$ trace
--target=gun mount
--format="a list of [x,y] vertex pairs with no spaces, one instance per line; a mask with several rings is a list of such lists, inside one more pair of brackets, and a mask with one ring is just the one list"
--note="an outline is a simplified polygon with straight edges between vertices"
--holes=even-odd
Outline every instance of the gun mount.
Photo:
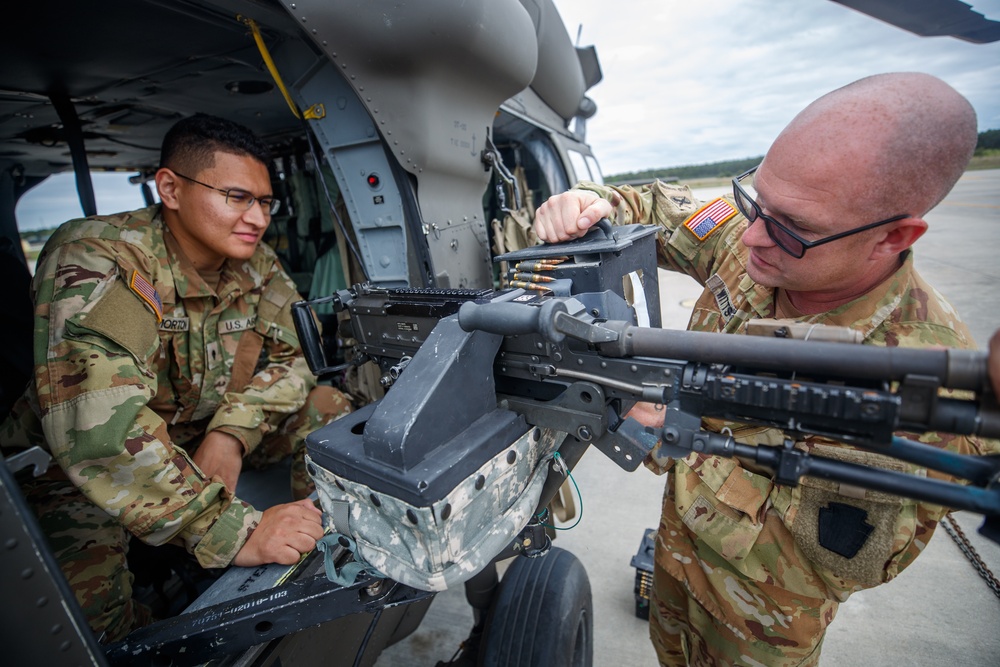
[[[378,362],[392,387],[383,400],[316,432],[308,441],[309,467],[337,529],[357,539],[359,555],[388,576],[418,588],[436,591],[468,578],[495,556],[516,553],[522,529],[545,507],[565,477],[555,453],[571,468],[591,444],[629,471],[647,456],[682,457],[693,451],[746,458],[774,469],[778,482],[794,485],[806,474],[985,514],[984,533],[996,540],[1000,508],[999,463],[995,458],[963,456],[897,437],[893,433],[937,431],[988,437],[1000,436],[1000,411],[987,386],[986,355],[977,351],[892,349],[818,342],[665,330],[635,325],[639,318],[626,267],[642,267],[642,256],[652,257],[652,238],[625,227],[616,236],[596,232],[568,244],[523,251],[500,260],[545,262],[563,256],[541,289],[529,286],[488,293],[399,291],[360,286],[337,294],[338,308],[351,311],[351,326],[364,354]],[[772,426],[794,436],[817,435],[875,451],[967,480],[963,485],[825,459],[794,448],[790,438],[784,447],[750,446],[702,428],[702,416]],[[626,415],[639,401],[665,405],[667,418],[661,430],[645,428]],[[300,303],[300,334],[315,371],[325,367],[310,315]],[[419,300],[429,314],[429,299],[443,316],[430,332],[407,311]],[[642,292],[656,293],[655,268],[641,272]],[[942,388],[976,393],[974,399],[939,395]],[[560,274],[576,274],[563,284]]]

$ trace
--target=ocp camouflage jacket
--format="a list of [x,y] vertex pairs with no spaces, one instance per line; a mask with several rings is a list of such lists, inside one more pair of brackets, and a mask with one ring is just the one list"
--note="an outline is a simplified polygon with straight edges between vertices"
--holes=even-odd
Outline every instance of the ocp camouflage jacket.
[[[769,472],[729,459],[694,453],[677,462],[654,451],[646,465],[660,474],[672,468],[673,503],[666,499],[660,533],[665,548],[657,551],[658,562],[678,580],[687,581],[690,590],[717,591],[697,598],[719,618],[732,618],[718,611],[718,606],[733,606],[734,601],[720,599],[733,582],[729,567],[765,588],[795,599],[844,600],[854,591],[888,581],[909,565],[926,544],[947,508],[809,478],[796,487],[777,485]],[[706,288],[694,307],[688,326],[691,330],[744,334],[749,319],[775,317],[775,290],[755,283],[746,273],[748,250],[741,241],[746,222],[727,196],[716,209],[714,221],[698,223],[703,207],[687,187],[657,182],[641,188],[612,188],[584,182],[576,187],[595,192],[615,204],[616,224],[658,224],[658,250],[661,267],[689,274]],[[831,311],[799,318],[806,322],[848,327],[862,332],[864,344],[881,346],[975,348],[975,343],[953,307],[915,272],[909,251],[899,270],[872,291]],[[862,509],[873,532],[856,553],[842,545],[820,544],[816,532],[818,508],[833,501]],[[824,456],[935,477],[944,476],[880,455],[811,436],[795,446]],[[718,431],[729,426],[737,440],[754,444],[782,444],[784,434],[774,429],[704,420],[707,429]],[[918,439],[955,452],[982,454],[997,447],[995,442],[928,432]],[[694,539],[682,538],[685,528],[695,535]]]
[[216,289],[208,286],[182,252],[165,225],[158,205],[133,212],[69,221],[51,237],[40,256],[33,286],[36,307],[34,344],[35,380],[0,431],[5,448],[41,445],[50,451],[64,473],[90,500],[116,518],[134,535],[153,545],[181,540],[205,568],[228,565],[259,520],[260,512],[234,496],[218,479],[207,479],[193,463],[184,445],[194,446],[206,432],[217,429],[237,436],[249,453],[272,427],[267,418],[275,413],[290,415],[302,407],[314,381],[304,362],[291,319],[290,306],[298,296],[271,249],[262,244],[248,261],[226,260]]

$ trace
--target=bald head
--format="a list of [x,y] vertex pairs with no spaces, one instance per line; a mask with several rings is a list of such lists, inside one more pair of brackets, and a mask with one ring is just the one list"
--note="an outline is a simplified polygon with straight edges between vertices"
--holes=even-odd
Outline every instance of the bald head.
[[977,125],[975,112],[967,100],[946,83],[930,75],[918,73],[891,73],[867,77],[821,97],[797,115],[775,141],[764,162],[783,162],[792,168],[829,171],[829,177],[853,203],[859,213],[874,220],[904,212],[919,218],[947,195],[966,167],[977,143]]

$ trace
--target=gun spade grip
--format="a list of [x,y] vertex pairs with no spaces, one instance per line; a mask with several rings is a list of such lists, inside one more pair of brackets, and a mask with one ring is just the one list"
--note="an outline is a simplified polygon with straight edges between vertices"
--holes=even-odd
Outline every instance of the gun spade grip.
[[327,365],[324,352],[321,344],[319,332],[312,311],[307,302],[300,301],[293,304],[291,312],[293,321],[302,350],[310,369],[317,376],[325,370]]
[[465,302],[460,308],[458,314],[459,324],[463,331],[470,332],[478,330],[501,335],[507,335],[526,334],[538,332],[540,308],[528,305],[507,302],[479,304],[472,302]]
[[612,239],[616,237],[613,226],[611,222],[608,218],[602,218],[596,222],[596,226],[601,229],[604,233],[607,239]]

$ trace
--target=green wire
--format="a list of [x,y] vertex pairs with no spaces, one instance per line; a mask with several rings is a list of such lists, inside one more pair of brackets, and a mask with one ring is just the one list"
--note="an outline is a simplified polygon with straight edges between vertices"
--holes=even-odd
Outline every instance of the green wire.
[[[583,514],[583,501],[581,492],[571,472],[567,466],[567,474],[575,489],[580,505],[580,510],[576,521],[573,525],[566,527],[560,527],[540,522],[544,527],[551,528],[555,530],[569,530],[576,527],[581,522]],[[554,459],[557,461],[561,459],[559,452],[554,452]],[[536,515],[536,519],[544,516],[545,512],[543,509],[543,512]]]

